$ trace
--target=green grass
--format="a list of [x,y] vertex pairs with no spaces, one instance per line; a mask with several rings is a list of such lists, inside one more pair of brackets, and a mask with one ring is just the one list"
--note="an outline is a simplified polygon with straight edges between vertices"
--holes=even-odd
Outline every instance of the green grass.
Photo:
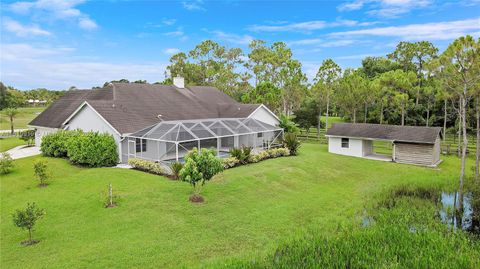
[[[279,243],[310,229],[316,229],[326,236],[337,230],[339,226],[360,222],[359,216],[366,205],[373,203],[377,194],[394,185],[442,186],[449,187],[456,186],[459,164],[457,157],[444,157],[445,162],[437,169],[432,169],[329,154],[325,145],[304,143],[299,156],[274,159],[225,171],[204,187],[203,195],[207,201],[203,204],[192,204],[187,201],[192,189],[188,184],[137,171],[112,168],[85,169],[72,166],[65,160],[40,157],[33,157],[17,160],[13,173],[0,177],[1,221],[0,268],[60,268],[149,267],[162,268],[216,264],[230,258],[244,258],[268,255],[274,251]],[[39,223],[33,238],[42,240],[37,246],[21,247],[20,242],[26,239],[28,233],[13,226],[10,216],[15,209],[25,207],[27,202],[35,202],[48,213]],[[45,188],[38,188],[33,176],[33,162],[39,159],[46,159],[52,176],[51,184]],[[102,195],[110,181],[121,200],[118,208],[104,209]]]
[[[38,114],[44,110],[45,110],[45,107],[24,107],[22,108],[18,108],[19,113],[18,113],[14,119],[14,128],[17,129],[23,129],[27,128],[27,124],[35,118]],[[4,111],[0,111],[0,130],[9,130],[10,128],[10,121],[9,117],[6,116]]]
[[12,137],[8,138],[0,138],[0,152],[3,152],[13,148],[17,146],[24,145],[25,143],[26,142],[22,140],[19,138],[15,137]]

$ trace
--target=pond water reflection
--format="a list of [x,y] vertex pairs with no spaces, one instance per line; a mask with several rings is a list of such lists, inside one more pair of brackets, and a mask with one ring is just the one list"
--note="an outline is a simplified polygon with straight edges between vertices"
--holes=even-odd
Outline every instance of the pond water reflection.
[[472,233],[480,236],[480,220],[479,216],[480,212],[480,208],[475,208],[475,203],[473,202],[480,198],[475,198],[472,193],[465,193],[463,200],[464,209],[462,213],[455,210],[455,205],[457,202],[458,197],[458,193],[451,193],[443,192],[441,195],[441,205],[438,212],[441,220],[446,224],[454,229],[461,229]]

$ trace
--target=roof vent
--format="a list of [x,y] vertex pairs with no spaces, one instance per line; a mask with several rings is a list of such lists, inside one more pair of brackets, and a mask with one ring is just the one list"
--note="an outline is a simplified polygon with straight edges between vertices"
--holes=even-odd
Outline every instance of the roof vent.
[[184,78],[182,77],[174,77],[173,80],[173,85],[177,87],[178,88],[183,88],[181,89],[185,88]]

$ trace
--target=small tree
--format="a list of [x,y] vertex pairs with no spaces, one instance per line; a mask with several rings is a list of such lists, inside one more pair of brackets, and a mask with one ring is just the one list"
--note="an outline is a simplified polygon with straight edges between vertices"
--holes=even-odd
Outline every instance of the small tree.
[[28,146],[30,146],[34,144],[35,135],[35,131],[33,130],[28,130],[21,132],[20,138],[27,143]]
[[203,199],[200,195],[201,187],[215,175],[223,170],[223,163],[220,159],[216,157],[216,154],[214,150],[202,149],[200,152],[195,148],[187,154],[185,158],[185,162],[184,166],[181,170],[179,175],[182,180],[188,182],[193,186],[194,192],[190,199],[191,202],[203,202]]
[[21,210],[17,209],[13,215],[13,219],[14,225],[18,227],[29,231],[29,240],[21,242],[26,245],[32,245],[38,243],[38,241],[32,239],[32,232],[37,221],[45,214],[44,210],[37,207],[35,203],[28,203],[25,210]]
[[286,133],[284,136],[284,146],[289,149],[291,155],[297,155],[298,150],[301,144],[296,134],[294,133]]
[[48,185],[48,184],[44,182],[49,178],[49,176],[47,172],[47,165],[45,161],[38,161],[34,163],[34,170],[35,176],[40,182],[39,186],[42,187],[44,187]]
[[117,205],[118,196],[113,194],[113,188],[111,182],[108,187],[108,193],[107,198],[105,202],[105,207],[108,208],[116,207]]
[[14,166],[13,160],[8,152],[4,152],[2,154],[1,152],[0,163],[0,174],[8,174]]
[[6,109],[5,110],[5,115],[7,115],[9,117],[11,130],[11,133],[13,136],[14,132],[14,119],[18,113],[18,110],[15,108],[8,108]]

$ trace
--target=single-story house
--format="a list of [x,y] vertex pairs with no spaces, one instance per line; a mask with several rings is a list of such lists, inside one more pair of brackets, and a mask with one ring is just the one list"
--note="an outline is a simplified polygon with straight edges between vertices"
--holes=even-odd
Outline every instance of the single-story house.
[[86,131],[95,131],[111,134],[117,143],[121,162],[127,162],[129,158],[134,157],[163,162],[181,159],[186,152],[194,147],[216,147],[219,157],[233,147],[249,146],[259,150],[279,145],[283,134],[282,128],[277,127],[279,122],[278,117],[263,104],[241,104],[214,87],[200,86],[185,87],[183,78],[174,78],[174,85],[123,83],[113,83],[101,89],[69,91],[34,119],[28,126],[36,130],[35,143],[40,146],[43,135],[63,129],[68,130],[80,129]]
[[[327,130],[326,137],[328,136],[329,152],[344,155],[403,163],[435,167],[441,162],[440,157],[440,146],[442,133],[440,127],[399,126],[395,125],[352,123],[335,123],[331,128]],[[387,156],[375,153],[373,146],[373,141],[384,141],[393,143],[392,156]]]

